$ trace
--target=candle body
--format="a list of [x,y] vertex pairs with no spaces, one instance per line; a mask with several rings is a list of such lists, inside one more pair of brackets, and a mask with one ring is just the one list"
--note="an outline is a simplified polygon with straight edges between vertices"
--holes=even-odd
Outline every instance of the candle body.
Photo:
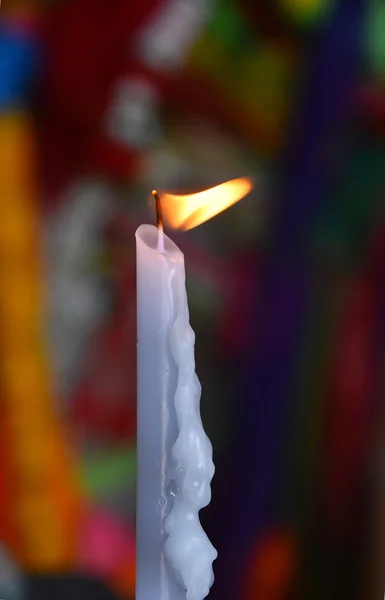
[[183,254],[169,238],[164,238],[164,253],[157,250],[157,230],[154,226],[142,225],[136,233],[137,247],[137,337],[138,376],[137,443],[137,571],[136,600],[201,600],[206,596],[213,581],[212,566],[216,553],[200,524],[198,514],[200,509],[210,501],[210,484],[214,471],[211,445],[203,429],[199,414],[200,385],[195,373],[194,350],[194,335],[189,323]]

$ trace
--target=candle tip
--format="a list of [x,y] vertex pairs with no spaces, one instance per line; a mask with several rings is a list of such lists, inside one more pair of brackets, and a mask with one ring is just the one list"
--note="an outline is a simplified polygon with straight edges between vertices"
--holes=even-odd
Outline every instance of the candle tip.
[[156,216],[157,225],[158,233],[158,250],[162,252],[164,251],[164,242],[163,227],[163,223],[162,206],[160,196],[156,190],[152,190],[152,194],[155,200]]

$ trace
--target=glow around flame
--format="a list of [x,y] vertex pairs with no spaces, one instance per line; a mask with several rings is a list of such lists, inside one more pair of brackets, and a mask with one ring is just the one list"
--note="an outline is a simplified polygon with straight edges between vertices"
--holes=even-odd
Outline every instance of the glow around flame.
[[239,178],[221,184],[210,189],[197,193],[186,195],[177,195],[166,193],[161,193],[162,207],[164,220],[170,228],[178,229],[189,230],[212,218],[237,202],[250,192],[253,186],[252,180],[248,178]]

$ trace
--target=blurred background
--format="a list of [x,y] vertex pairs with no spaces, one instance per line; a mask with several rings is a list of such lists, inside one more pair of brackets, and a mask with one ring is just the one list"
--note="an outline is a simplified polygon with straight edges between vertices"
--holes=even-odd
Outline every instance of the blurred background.
[[204,424],[213,443],[216,468],[212,502],[202,513],[202,522],[219,553],[211,600],[373,600],[383,598],[385,586],[385,413],[383,407],[385,376],[385,1],[379,0],[4,0],[0,14],[0,511],[0,599],[5,600],[129,600],[134,598],[135,426],[136,378],[135,255],[134,233],[138,223],[155,221],[149,190],[201,190],[238,176],[252,176],[255,190],[237,205],[191,232],[170,234],[185,252],[191,320],[196,333],[197,370],[203,387],[202,410]]

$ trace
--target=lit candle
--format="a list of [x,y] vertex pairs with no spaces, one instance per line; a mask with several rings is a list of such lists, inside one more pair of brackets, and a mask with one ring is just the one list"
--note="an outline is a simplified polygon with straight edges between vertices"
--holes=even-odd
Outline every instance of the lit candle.
[[[184,256],[178,247],[164,233],[160,197],[153,191],[156,202],[158,226],[141,225],[136,233],[137,255],[137,353],[138,360],[137,457],[137,503],[136,600],[203,600],[208,594],[214,578],[212,564],[217,554],[199,522],[199,510],[209,503],[211,495],[210,483],[214,473],[211,444],[203,429],[199,409],[201,389],[195,370],[194,348],[195,336],[190,324],[185,282]],[[174,226],[188,228],[213,216],[245,195],[251,188],[250,180],[234,180],[212,190],[189,196],[190,212],[186,211],[186,198],[168,195],[163,197],[165,214],[182,215]]]

